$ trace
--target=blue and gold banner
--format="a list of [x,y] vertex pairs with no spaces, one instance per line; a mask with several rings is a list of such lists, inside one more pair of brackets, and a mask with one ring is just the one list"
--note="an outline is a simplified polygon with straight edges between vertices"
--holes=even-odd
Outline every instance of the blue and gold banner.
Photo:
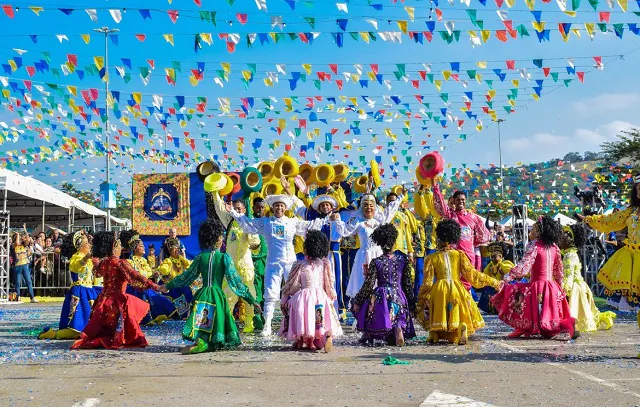
[[176,228],[178,235],[190,235],[190,204],[189,193],[190,183],[188,174],[178,173],[176,174],[138,174],[134,176],[133,185],[133,226],[141,235],[166,235],[170,228]]

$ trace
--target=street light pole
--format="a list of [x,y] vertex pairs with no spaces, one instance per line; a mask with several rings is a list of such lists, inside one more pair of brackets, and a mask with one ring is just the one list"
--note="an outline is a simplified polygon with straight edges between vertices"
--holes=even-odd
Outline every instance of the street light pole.
[[501,192],[501,199],[505,200],[504,199],[504,185],[503,170],[502,159],[501,140],[500,123],[504,122],[505,120],[501,118],[494,121],[497,123],[498,130],[498,134],[499,154],[500,176]]
[[[106,125],[106,142],[107,146],[106,157],[106,183],[110,185],[110,133],[109,110],[108,102],[109,96],[109,78],[108,49],[108,35],[119,31],[119,29],[111,29],[107,27],[94,29],[94,31],[104,34],[105,46],[105,73],[106,77],[105,86],[105,103]],[[105,229],[107,231],[111,231],[111,209],[107,207],[106,211],[107,213]]]

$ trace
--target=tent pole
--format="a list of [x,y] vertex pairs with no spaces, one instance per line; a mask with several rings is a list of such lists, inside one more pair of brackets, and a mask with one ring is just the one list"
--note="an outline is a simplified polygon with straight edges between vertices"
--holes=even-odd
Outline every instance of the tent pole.
[[6,184],[3,190],[4,194],[3,195],[3,211],[7,211],[7,200],[8,192],[6,186]]
[[67,233],[71,233],[71,208],[68,208],[68,226]]
[[96,231],[95,215],[92,215],[92,230],[94,234]]
[[76,225],[75,224],[75,206],[73,206],[72,209],[72,226]]
[[42,227],[41,231],[46,233],[45,230],[45,211],[46,205],[45,201],[42,201]]

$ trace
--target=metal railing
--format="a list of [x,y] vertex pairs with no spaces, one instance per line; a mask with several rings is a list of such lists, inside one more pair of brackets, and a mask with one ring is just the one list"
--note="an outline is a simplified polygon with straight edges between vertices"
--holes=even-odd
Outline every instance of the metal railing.
[[[52,252],[45,252],[42,256],[34,255],[34,258],[30,265],[31,278],[35,296],[41,296],[60,297],[65,295],[72,282],[71,276],[69,272],[68,259],[58,253]],[[15,276],[12,269],[11,276],[11,291],[15,291]],[[22,281],[22,294],[26,296],[26,282]]]

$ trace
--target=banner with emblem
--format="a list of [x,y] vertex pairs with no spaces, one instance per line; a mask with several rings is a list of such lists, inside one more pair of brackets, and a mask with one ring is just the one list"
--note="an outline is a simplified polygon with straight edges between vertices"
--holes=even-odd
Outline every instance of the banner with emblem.
[[190,235],[190,186],[189,175],[185,173],[177,173],[175,174],[135,174],[133,180],[133,226],[141,235],[166,235],[169,228],[176,228],[178,235]]

